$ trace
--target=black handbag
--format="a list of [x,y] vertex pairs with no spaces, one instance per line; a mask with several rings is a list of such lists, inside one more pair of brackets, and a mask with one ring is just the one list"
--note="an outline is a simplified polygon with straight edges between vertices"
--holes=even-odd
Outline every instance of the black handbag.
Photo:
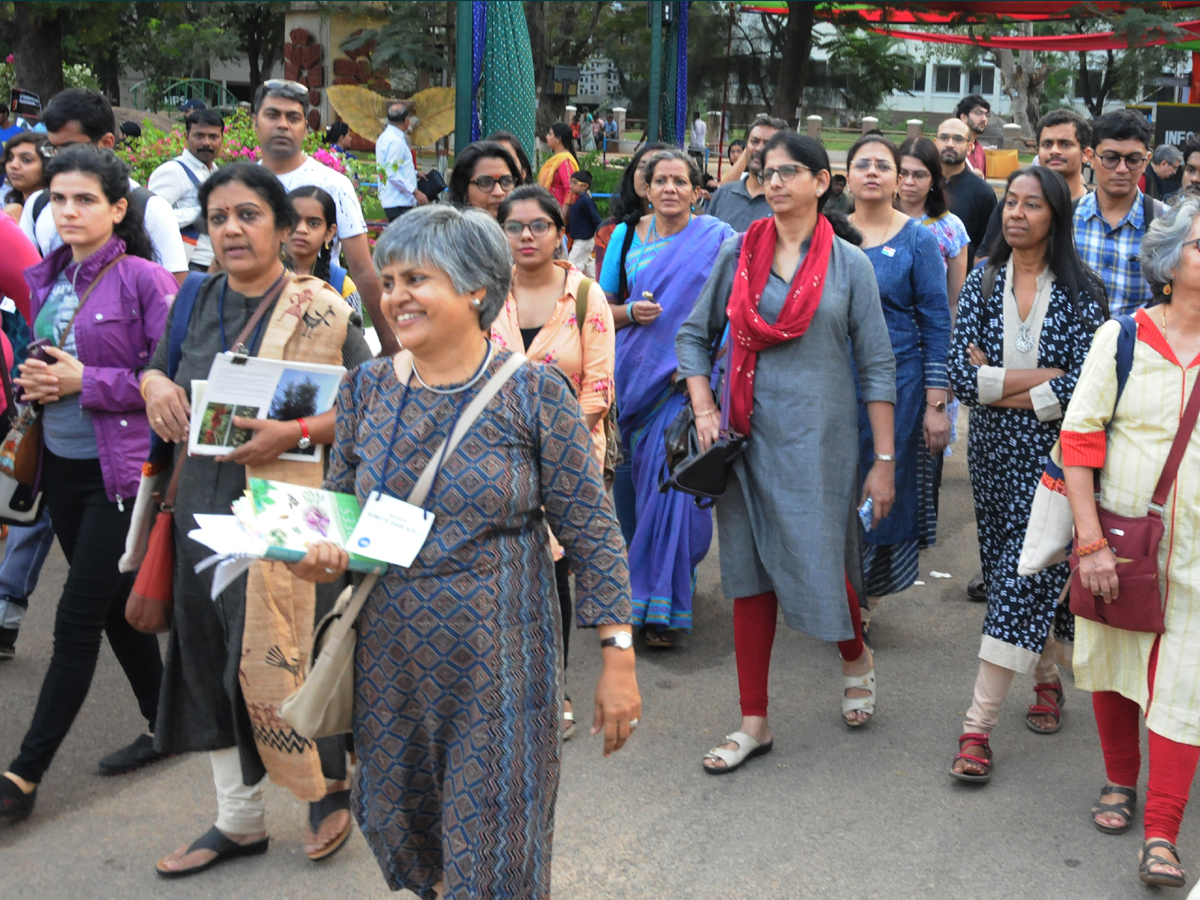
[[694,413],[690,403],[686,404],[664,432],[666,451],[665,473],[660,479],[660,492],[672,489],[695,496],[697,505],[705,508],[725,494],[729,470],[733,463],[745,450],[747,438],[729,429],[728,414],[728,389],[721,413],[720,434],[707,451],[701,451],[696,430]]

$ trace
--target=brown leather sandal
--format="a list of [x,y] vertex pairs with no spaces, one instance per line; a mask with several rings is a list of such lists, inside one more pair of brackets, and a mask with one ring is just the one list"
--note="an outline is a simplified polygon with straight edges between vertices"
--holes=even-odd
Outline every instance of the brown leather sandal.
[[[1136,789],[1105,784],[1101,791],[1101,798],[1106,794],[1116,794],[1124,796],[1126,800],[1113,803],[1105,803],[1098,801],[1091,809],[1092,820],[1097,829],[1108,834],[1122,834],[1129,830],[1132,825],[1133,814],[1137,801],[1137,793]],[[1123,824],[1119,826],[1106,825],[1097,820],[1097,816],[1105,814],[1113,814],[1121,816],[1124,820]]]
[[[1139,854],[1139,880],[1143,883],[1149,885],[1180,888],[1186,885],[1187,877],[1186,871],[1178,861],[1179,855],[1175,845],[1164,839],[1147,840]],[[1175,857],[1174,861],[1161,856],[1154,855],[1149,852],[1156,848],[1162,848],[1167,850]],[[1161,870],[1165,868],[1178,869],[1179,876]],[[1157,870],[1150,868],[1157,865]]]

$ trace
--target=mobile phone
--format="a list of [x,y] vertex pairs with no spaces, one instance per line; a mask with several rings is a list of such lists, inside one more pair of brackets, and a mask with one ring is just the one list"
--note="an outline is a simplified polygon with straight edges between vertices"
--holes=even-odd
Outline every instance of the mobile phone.
[[868,497],[860,507],[857,512],[865,532],[871,532],[873,525],[873,499]]
[[35,359],[44,362],[48,365],[52,365],[56,360],[46,352],[46,348],[54,346],[54,342],[48,338],[42,338],[31,342],[27,346],[27,359]]

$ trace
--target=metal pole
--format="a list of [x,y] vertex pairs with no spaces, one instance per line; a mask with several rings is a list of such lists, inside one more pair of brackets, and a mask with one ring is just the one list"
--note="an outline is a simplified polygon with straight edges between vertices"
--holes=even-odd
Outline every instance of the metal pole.
[[727,41],[726,57],[727,73],[724,81],[721,114],[718,126],[719,148],[718,168],[717,177],[720,181],[723,162],[725,157],[724,140],[726,127],[729,81],[732,35],[734,20],[737,13],[737,4],[731,5]]
[[455,0],[456,18],[455,24],[456,34],[455,67],[456,112],[455,117],[455,154],[459,153],[469,143],[471,131],[471,99],[473,56],[472,33],[473,27],[472,0]]
[[662,32],[663,0],[649,0],[648,8],[651,19],[651,50],[649,92],[649,107],[646,133],[648,142],[655,142],[659,140],[661,109],[662,75]]

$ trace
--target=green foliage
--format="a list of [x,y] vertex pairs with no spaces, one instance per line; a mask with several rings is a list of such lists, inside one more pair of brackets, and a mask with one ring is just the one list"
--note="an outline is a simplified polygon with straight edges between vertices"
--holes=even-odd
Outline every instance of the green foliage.
[[373,42],[375,47],[370,58],[375,69],[386,67],[415,70],[420,69],[445,69],[451,64],[433,44],[434,30],[445,22],[444,4],[417,0],[417,2],[392,2],[387,4],[388,23],[381,29],[364,29],[360,34],[343,41],[341,49],[347,51],[357,50]]
[[218,16],[206,16],[193,22],[186,21],[173,23],[163,19],[139,16],[122,38],[119,47],[120,60],[124,66],[144,74],[148,107],[155,110],[160,106],[164,90],[170,82],[201,70],[213,59],[228,60],[236,57],[238,50],[238,34],[226,29],[224,20]]
[[829,55],[830,89],[839,97],[851,113],[864,114],[876,110],[891,92],[898,90],[909,93],[910,70],[913,60],[899,40],[870,32],[839,28],[832,37],[815,44]]
[[[69,64],[64,62],[63,67],[64,84],[65,88],[82,87],[96,90],[100,89],[100,83],[90,67],[81,63]],[[15,83],[15,66],[11,56],[0,65],[0,97],[6,102]]]

